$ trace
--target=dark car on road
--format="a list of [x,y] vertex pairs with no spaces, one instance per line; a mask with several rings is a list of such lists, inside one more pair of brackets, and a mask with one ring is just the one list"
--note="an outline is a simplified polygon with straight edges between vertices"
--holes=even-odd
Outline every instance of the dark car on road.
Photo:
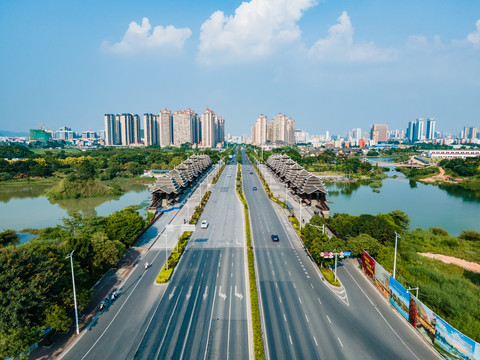
[[258,187],[253,187],[253,191],[254,189],[256,192],[257,188]]
[[279,240],[279,236],[274,234],[271,235],[272,241],[278,242]]

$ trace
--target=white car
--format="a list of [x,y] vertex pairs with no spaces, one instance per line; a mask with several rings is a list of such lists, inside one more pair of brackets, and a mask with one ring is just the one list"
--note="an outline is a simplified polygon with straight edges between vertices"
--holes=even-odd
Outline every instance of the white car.
[[209,225],[207,221],[205,220],[204,219],[201,223],[201,228],[204,229],[208,228]]

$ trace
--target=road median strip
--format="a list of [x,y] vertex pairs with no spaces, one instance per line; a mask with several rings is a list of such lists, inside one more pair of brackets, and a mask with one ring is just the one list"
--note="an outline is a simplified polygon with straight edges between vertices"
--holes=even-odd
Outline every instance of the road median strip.
[[241,164],[240,166],[241,156],[239,152],[239,161],[237,166],[236,189],[237,194],[244,205],[244,209],[246,229],[247,249],[248,270],[249,276],[252,323],[253,328],[254,348],[254,355],[255,359],[265,359],[262,332],[261,328],[258,298],[256,283],[254,256],[251,238],[249,215],[247,202],[243,193],[242,185]]

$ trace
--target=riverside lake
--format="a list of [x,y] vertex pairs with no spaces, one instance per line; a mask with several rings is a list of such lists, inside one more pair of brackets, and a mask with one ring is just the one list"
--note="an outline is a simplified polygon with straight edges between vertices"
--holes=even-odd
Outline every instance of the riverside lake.
[[[101,197],[49,201],[44,194],[45,190],[52,185],[22,184],[0,187],[0,231],[11,229],[18,231],[27,228],[39,229],[47,227],[53,227],[62,223],[62,218],[69,217],[69,213],[77,211],[85,215],[102,216],[107,216],[128,206],[140,205],[141,209],[137,211],[144,217],[146,216],[146,209],[150,202],[151,196],[147,186],[140,184],[130,184],[124,194],[119,196]],[[20,239],[22,243],[28,241],[34,237],[31,233],[20,233]]]
[[[410,229],[417,228],[442,227],[453,235],[457,235],[464,229],[480,230],[480,195],[457,187],[447,191],[436,186],[424,184],[418,181],[413,188],[408,178],[384,179],[379,193],[374,193],[369,186],[356,183],[348,183],[326,184],[329,193],[327,197],[332,213],[347,213],[353,215],[386,213],[398,209],[407,213],[411,220]],[[0,231],[11,229],[19,231],[26,228],[38,229],[62,224],[62,218],[69,216],[69,212],[78,211],[86,215],[107,216],[128,206],[141,205],[140,214],[145,217],[147,207],[150,202],[150,194],[147,186],[139,184],[131,184],[123,195],[115,197],[104,197],[81,199],[62,200],[51,202],[43,195],[48,186],[32,184],[0,186]],[[21,233],[21,242],[29,241],[33,236],[27,233]],[[390,170],[389,175],[401,174]]]
[[332,215],[336,213],[346,213],[351,215],[387,213],[393,210],[402,210],[410,216],[410,229],[420,228],[441,227],[448,231],[451,235],[459,235],[462,230],[472,229],[480,232],[480,194],[457,187],[449,188],[448,191],[437,186],[424,184],[420,182],[410,182],[407,178],[402,178],[403,174],[390,170],[389,175],[397,174],[399,178],[387,178],[382,181],[383,185],[378,189],[380,193],[373,192],[371,187],[357,183],[330,183],[326,184],[329,194],[327,198]]

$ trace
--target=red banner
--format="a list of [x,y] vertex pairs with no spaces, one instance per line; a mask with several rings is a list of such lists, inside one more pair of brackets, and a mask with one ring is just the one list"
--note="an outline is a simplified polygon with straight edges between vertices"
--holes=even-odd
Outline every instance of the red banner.
[[373,279],[375,274],[375,260],[365,251],[363,251],[362,256],[362,267],[366,275]]

